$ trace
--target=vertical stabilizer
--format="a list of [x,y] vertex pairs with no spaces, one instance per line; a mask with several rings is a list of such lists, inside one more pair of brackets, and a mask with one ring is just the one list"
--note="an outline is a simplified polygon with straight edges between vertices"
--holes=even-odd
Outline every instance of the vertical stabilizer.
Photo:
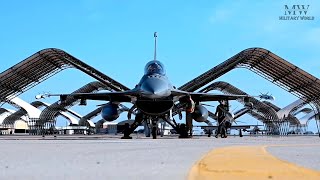
[[154,49],[154,61],[158,60],[156,58],[157,42],[157,32],[154,32],[154,38],[155,42]]

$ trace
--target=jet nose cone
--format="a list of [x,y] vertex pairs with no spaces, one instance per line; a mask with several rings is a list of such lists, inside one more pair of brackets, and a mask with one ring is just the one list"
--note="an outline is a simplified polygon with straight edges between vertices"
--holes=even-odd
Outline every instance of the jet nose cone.
[[144,91],[149,94],[153,94],[157,95],[161,94],[162,90],[162,88],[158,86],[156,86],[144,85],[143,88]]
[[141,88],[146,95],[153,96],[150,98],[155,98],[161,96],[165,96],[168,92],[168,83],[165,81],[161,79],[157,78],[149,78],[145,80],[146,81],[142,83]]

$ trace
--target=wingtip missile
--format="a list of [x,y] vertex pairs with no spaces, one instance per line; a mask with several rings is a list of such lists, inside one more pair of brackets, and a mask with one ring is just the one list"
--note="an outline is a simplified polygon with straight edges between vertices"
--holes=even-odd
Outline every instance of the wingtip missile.
[[35,99],[42,99],[44,97],[40,94],[39,94],[35,96]]
[[45,99],[46,97],[55,96],[54,94],[50,94],[47,92],[45,93],[39,94],[35,96],[35,99]]
[[47,93],[43,93],[45,94],[39,94],[35,96],[35,99],[45,99],[45,97],[49,97]]

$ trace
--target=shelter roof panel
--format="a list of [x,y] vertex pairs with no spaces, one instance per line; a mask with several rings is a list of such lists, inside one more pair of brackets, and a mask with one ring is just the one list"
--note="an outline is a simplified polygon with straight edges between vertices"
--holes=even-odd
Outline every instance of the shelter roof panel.
[[291,93],[296,96],[304,99],[308,102],[312,102],[319,111],[320,107],[320,94],[319,96],[320,88],[320,84],[318,79],[305,71],[287,61],[273,53],[265,49],[261,48],[250,48],[240,52],[222,63],[216,66],[199,76],[180,87],[179,89],[189,91],[195,91],[219,77],[235,68],[239,67],[243,67],[248,69],[254,72]]
[[116,91],[126,90],[130,89],[123,85],[83,62],[67,53],[59,49],[51,48],[47,48],[49,49],[44,49],[34,54],[22,61],[13,66],[0,74],[0,101],[4,102],[11,98],[16,96],[24,92],[30,88],[38,84],[64,69],[72,67],[78,69],[87,74],[98,80],[108,86],[112,86]]
[[[253,103],[253,107],[252,111],[249,111],[248,113],[259,120],[263,122],[267,120],[278,120],[278,117],[276,112],[274,109],[253,97],[251,97],[250,96],[249,101]],[[202,92],[208,92],[216,89],[222,91],[223,93],[230,94],[243,95],[247,95],[247,93],[246,93],[232,85],[226,82],[218,81],[220,82],[215,82],[204,88],[199,91]],[[245,103],[242,99],[238,99],[239,102],[243,104],[245,104]]]

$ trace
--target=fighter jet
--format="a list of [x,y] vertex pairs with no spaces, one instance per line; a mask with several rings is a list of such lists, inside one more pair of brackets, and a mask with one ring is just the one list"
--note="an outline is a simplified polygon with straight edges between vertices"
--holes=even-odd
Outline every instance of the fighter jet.
[[275,99],[275,97],[270,94],[269,96],[269,93],[268,92],[264,94],[262,92],[258,97],[261,99],[272,101],[276,100]]
[[[61,94],[46,94],[46,96],[60,96],[60,100],[62,104],[68,97],[71,97],[80,100],[80,105],[86,105],[86,100],[101,100],[108,101],[108,103],[104,104],[102,108],[101,114],[104,119],[108,121],[112,121],[118,118],[120,113],[119,108],[120,110],[119,104],[123,102],[129,102],[133,104],[132,108],[129,111],[129,117],[131,112],[135,111],[135,119],[134,123],[126,128],[123,138],[131,138],[130,135],[143,121],[148,120],[154,125],[161,119],[170,124],[182,137],[186,134],[185,125],[178,125],[171,116],[172,110],[175,107],[180,103],[179,110],[183,109],[193,119],[199,122],[203,122],[208,115],[208,110],[199,103],[205,101],[234,100],[240,98],[248,98],[248,95],[229,95],[206,93],[189,92],[176,89],[170,82],[166,74],[165,67],[156,57],[156,48],[157,34],[155,31],[154,36],[155,44],[154,59],[146,64],[144,70],[144,74],[137,85],[133,89],[126,91],[95,93],[83,93]],[[153,126],[152,133],[153,138],[156,138],[156,126]]]

